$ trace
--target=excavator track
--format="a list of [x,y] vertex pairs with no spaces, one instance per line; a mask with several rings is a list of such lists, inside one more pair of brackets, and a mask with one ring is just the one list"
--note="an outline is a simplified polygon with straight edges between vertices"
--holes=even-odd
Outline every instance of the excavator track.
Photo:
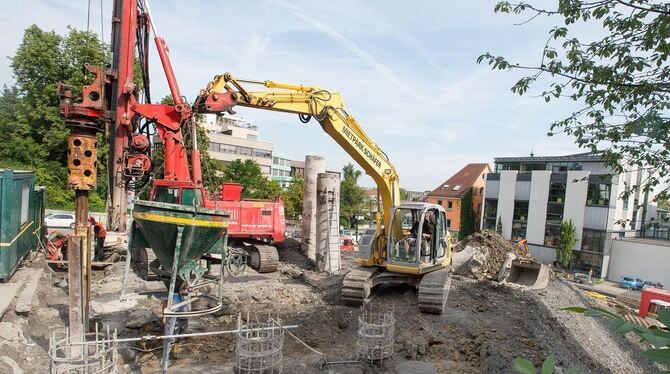
[[445,309],[451,282],[451,266],[424,275],[419,284],[418,299],[418,306],[420,311],[425,313],[442,314]]
[[374,276],[380,271],[378,268],[368,268],[359,266],[346,274],[343,280],[341,291],[341,300],[343,304],[359,306],[364,304],[371,291]]
[[272,245],[254,244],[252,245],[242,247],[249,254],[249,265],[255,270],[260,273],[270,273],[276,271],[279,262],[277,249]]

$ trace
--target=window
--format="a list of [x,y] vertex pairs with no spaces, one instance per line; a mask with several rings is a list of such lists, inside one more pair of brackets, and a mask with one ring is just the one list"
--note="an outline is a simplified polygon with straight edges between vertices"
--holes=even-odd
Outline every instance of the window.
[[445,217],[444,213],[439,213],[438,224],[436,230],[436,235],[437,241],[436,239],[437,250],[436,257],[440,258],[444,256],[446,251],[446,247],[448,244],[446,241],[446,237],[447,229],[449,225],[449,220],[446,221],[447,228],[445,228]]
[[271,170],[271,168],[272,167],[268,166],[261,165],[260,167],[262,174],[270,174]]
[[560,236],[560,226],[547,225],[545,229],[544,245],[547,246],[552,247],[556,247]]
[[549,224],[560,225],[563,219],[563,215],[564,205],[562,204],[551,203],[547,205],[546,223]]
[[459,191],[461,187],[461,185],[456,185],[453,187],[453,191]]
[[529,203],[528,201],[515,201],[514,209],[513,214],[513,220],[516,221],[523,221],[523,222],[527,221],[527,218]]
[[592,269],[592,277],[600,277],[603,257],[601,254],[591,253],[587,252],[575,251],[572,258],[570,265],[570,270],[577,271],[587,273]]
[[266,158],[271,158],[272,156],[271,151],[264,150],[258,149],[253,149],[253,154],[255,157]]
[[565,183],[557,182],[552,182],[550,185],[548,202],[564,203],[565,195]]
[[220,146],[221,144],[213,142],[210,142],[209,145],[209,151],[218,152],[220,152]]
[[21,225],[25,224],[28,220],[29,202],[30,191],[30,187],[28,184],[24,184],[22,188],[21,206],[20,219],[20,223]]
[[478,216],[481,212],[481,203],[478,203],[476,213]]
[[437,204],[441,206],[442,206],[443,202],[442,200],[437,200]]
[[444,184],[442,187],[443,189],[448,190],[449,186],[449,184]]
[[225,144],[220,144],[220,152],[234,154],[237,152],[237,147],[233,145]]
[[628,208],[629,203],[629,199],[631,192],[631,191],[629,188],[625,188],[624,193],[623,191],[623,196],[622,200],[623,210],[627,210]]
[[450,228],[451,228],[451,220],[449,219],[447,219],[447,227]]
[[577,170],[582,170],[582,165],[579,164],[575,162],[555,162],[551,164],[551,168],[552,172],[557,173],[563,173],[568,171]]
[[448,209],[452,209],[453,207],[453,203],[452,201],[448,201],[447,203],[447,207]]
[[251,156],[252,154],[252,148],[240,146],[238,146],[237,149],[237,154]]
[[273,157],[273,164],[277,165],[281,165],[279,159],[277,157]]
[[484,210],[484,216],[483,229],[495,229],[497,217],[497,207],[498,199],[485,199]]
[[480,187],[479,192],[479,193],[482,197],[484,193],[484,187]]
[[582,251],[594,252],[603,253],[607,236],[607,232],[596,231],[585,229],[584,228],[581,247]]
[[528,201],[515,201],[513,213],[512,231],[511,238],[513,240],[520,240],[526,238],[527,224],[527,219],[529,203]]
[[603,183],[589,183],[587,193],[587,205],[600,206],[609,206],[609,201],[611,185]]

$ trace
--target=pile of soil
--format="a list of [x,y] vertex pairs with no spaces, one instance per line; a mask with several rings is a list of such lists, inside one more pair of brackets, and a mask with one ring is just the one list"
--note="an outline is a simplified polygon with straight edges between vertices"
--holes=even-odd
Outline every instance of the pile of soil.
[[[456,245],[455,263],[461,261],[467,263],[461,273],[465,275],[478,280],[489,279],[496,279],[501,268],[507,259],[509,253],[517,253],[516,246],[512,243],[505,239],[499,234],[492,230],[483,230],[467,237]],[[466,257],[467,259],[460,259]]]

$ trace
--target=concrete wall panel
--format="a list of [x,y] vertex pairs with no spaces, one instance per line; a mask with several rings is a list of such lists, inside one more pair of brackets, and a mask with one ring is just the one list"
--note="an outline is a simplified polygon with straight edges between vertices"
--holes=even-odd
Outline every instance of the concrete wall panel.
[[511,238],[513,216],[514,202],[516,190],[516,178],[519,171],[509,170],[501,171],[500,178],[500,187],[497,214],[498,213],[499,220],[502,219],[502,236],[507,239]]
[[565,205],[564,208],[563,220],[567,220],[571,219],[576,229],[576,241],[573,250],[578,250],[581,246],[581,241],[583,230],[588,183],[588,177],[590,173],[587,171],[569,171],[567,176]]
[[621,276],[628,275],[637,276],[647,280],[658,281],[662,283],[666,288],[670,286],[670,273],[669,269],[670,259],[670,245],[666,242],[658,240],[636,239],[625,239],[623,240],[613,240],[611,256],[609,264],[609,270],[608,279],[617,282],[620,280]]
[[526,236],[529,243],[543,245],[546,221],[546,216],[549,188],[551,171],[532,171],[531,183],[527,230]]

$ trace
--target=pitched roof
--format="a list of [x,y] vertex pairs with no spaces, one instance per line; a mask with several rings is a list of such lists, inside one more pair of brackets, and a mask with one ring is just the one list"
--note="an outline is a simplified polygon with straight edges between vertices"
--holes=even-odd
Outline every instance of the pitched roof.
[[466,193],[483,172],[490,172],[490,166],[486,163],[470,163],[463,168],[428,194],[427,196],[460,198]]

